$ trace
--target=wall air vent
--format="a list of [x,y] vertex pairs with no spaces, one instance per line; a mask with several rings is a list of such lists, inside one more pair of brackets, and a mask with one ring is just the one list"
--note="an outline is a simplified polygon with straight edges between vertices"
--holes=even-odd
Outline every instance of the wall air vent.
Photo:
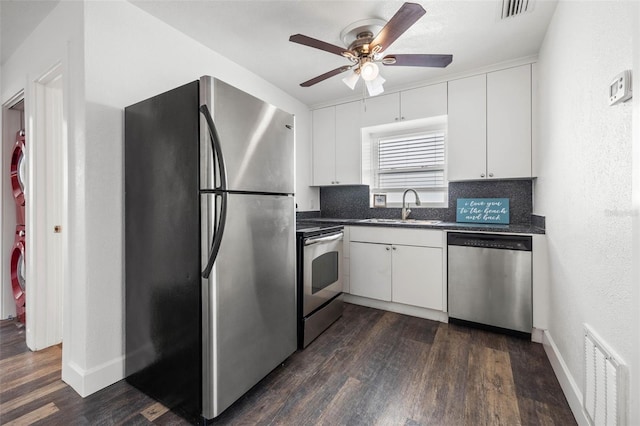
[[500,19],[505,19],[521,15],[532,10],[533,6],[534,0],[501,0]]

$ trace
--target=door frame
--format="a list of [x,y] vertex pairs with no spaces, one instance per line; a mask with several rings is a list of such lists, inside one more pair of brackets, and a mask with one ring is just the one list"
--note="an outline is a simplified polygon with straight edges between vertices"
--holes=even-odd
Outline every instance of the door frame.
[[[26,337],[27,346],[35,351],[57,344],[71,336],[63,336],[62,316],[65,309],[64,303],[69,284],[68,215],[68,165],[67,114],[65,106],[65,85],[62,63],[58,62],[37,78],[30,82],[25,100],[25,114],[28,142],[26,146],[28,186],[26,197],[26,266],[27,292],[26,314],[27,318]],[[54,220],[59,221],[63,232],[54,235],[51,225]],[[49,183],[56,180],[57,175],[57,194],[47,196],[51,188]],[[52,253],[57,260],[52,262]],[[57,210],[61,215],[55,218]]]

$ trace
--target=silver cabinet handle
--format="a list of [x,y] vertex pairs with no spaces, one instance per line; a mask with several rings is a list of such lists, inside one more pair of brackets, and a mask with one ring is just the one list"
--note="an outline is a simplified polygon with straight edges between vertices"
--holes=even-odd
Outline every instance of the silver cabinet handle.
[[396,248],[395,245],[394,247],[393,245],[392,250],[394,250],[395,252]]
[[493,173],[489,173],[489,177],[493,177],[495,175]]
[[387,252],[388,251],[391,249],[388,247],[385,248]]
[[485,177],[485,174],[483,173],[482,172],[480,176],[483,178]]
[[336,234],[328,236],[322,236],[314,238],[310,238],[305,240],[304,245],[306,246],[319,243],[324,243],[339,240],[343,238],[343,232],[341,232]]

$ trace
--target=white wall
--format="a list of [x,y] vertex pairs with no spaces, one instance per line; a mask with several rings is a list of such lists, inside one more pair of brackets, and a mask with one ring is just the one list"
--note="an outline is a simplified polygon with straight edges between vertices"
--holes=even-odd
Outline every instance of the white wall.
[[[633,197],[633,262],[633,273],[632,277],[633,287],[632,299],[635,307],[634,312],[634,317],[630,324],[631,328],[635,330],[636,335],[631,363],[630,394],[635,396],[636,403],[631,404],[630,417],[635,423],[640,423],[640,406],[637,402],[640,394],[640,335],[640,309],[636,308],[640,305],[640,96],[636,90],[636,95],[633,99],[633,148],[632,152],[633,158],[632,189]],[[633,39],[634,43],[633,86],[640,87],[640,6],[638,6],[634,14],[634,26]]]
[[123,0],[107,2],[87,2],[87,11],[87,47],[87,100],[102,105],[119,108],[196,79],[203,75],[212,75],[296,115],[296,148],[297,152],[296,197],[300,211],[319,207],[317,188],[310,188],[311,174],[310,114],[306,106],[256,75],[214,52],[154,17]]
[[[588,323],[631,368],[632,380],[638,380],[637,362],[639,329],[632,319],[640,304],[638,298],[633,299],[632,258],[632,102],[609,108],[607,101],[609,81],[619,72],[632,68],[633,52],[632,39],[634,18],[639,6],[634,2],[560,2],[550,25],[539,56],[539,97],[538,178],[535,184],[535,210],[546,217],[546,229],[550,261],[550,297],[548,334],[557,349],[556,355],[565,362],[566,370],[559,372],[575,385],[564,389],[577,417],[575,403],[581,401],[583,390],[583,323]],[[631,404],[636,405],[640,398],[635,387],[634,394],[630,395]],[[636,417],[628,424],[640,424],[640,418]]]

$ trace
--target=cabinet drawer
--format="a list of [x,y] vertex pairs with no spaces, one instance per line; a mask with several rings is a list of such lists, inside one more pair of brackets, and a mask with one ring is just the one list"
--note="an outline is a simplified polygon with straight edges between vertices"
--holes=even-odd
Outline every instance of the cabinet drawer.
[[350,241],[354,241],[374,243],[393,244],[433,247],[443,247],[443,235],[442,231],[425,229],[412,229],[384,227],[368,227],[352,226],[350,229]]

